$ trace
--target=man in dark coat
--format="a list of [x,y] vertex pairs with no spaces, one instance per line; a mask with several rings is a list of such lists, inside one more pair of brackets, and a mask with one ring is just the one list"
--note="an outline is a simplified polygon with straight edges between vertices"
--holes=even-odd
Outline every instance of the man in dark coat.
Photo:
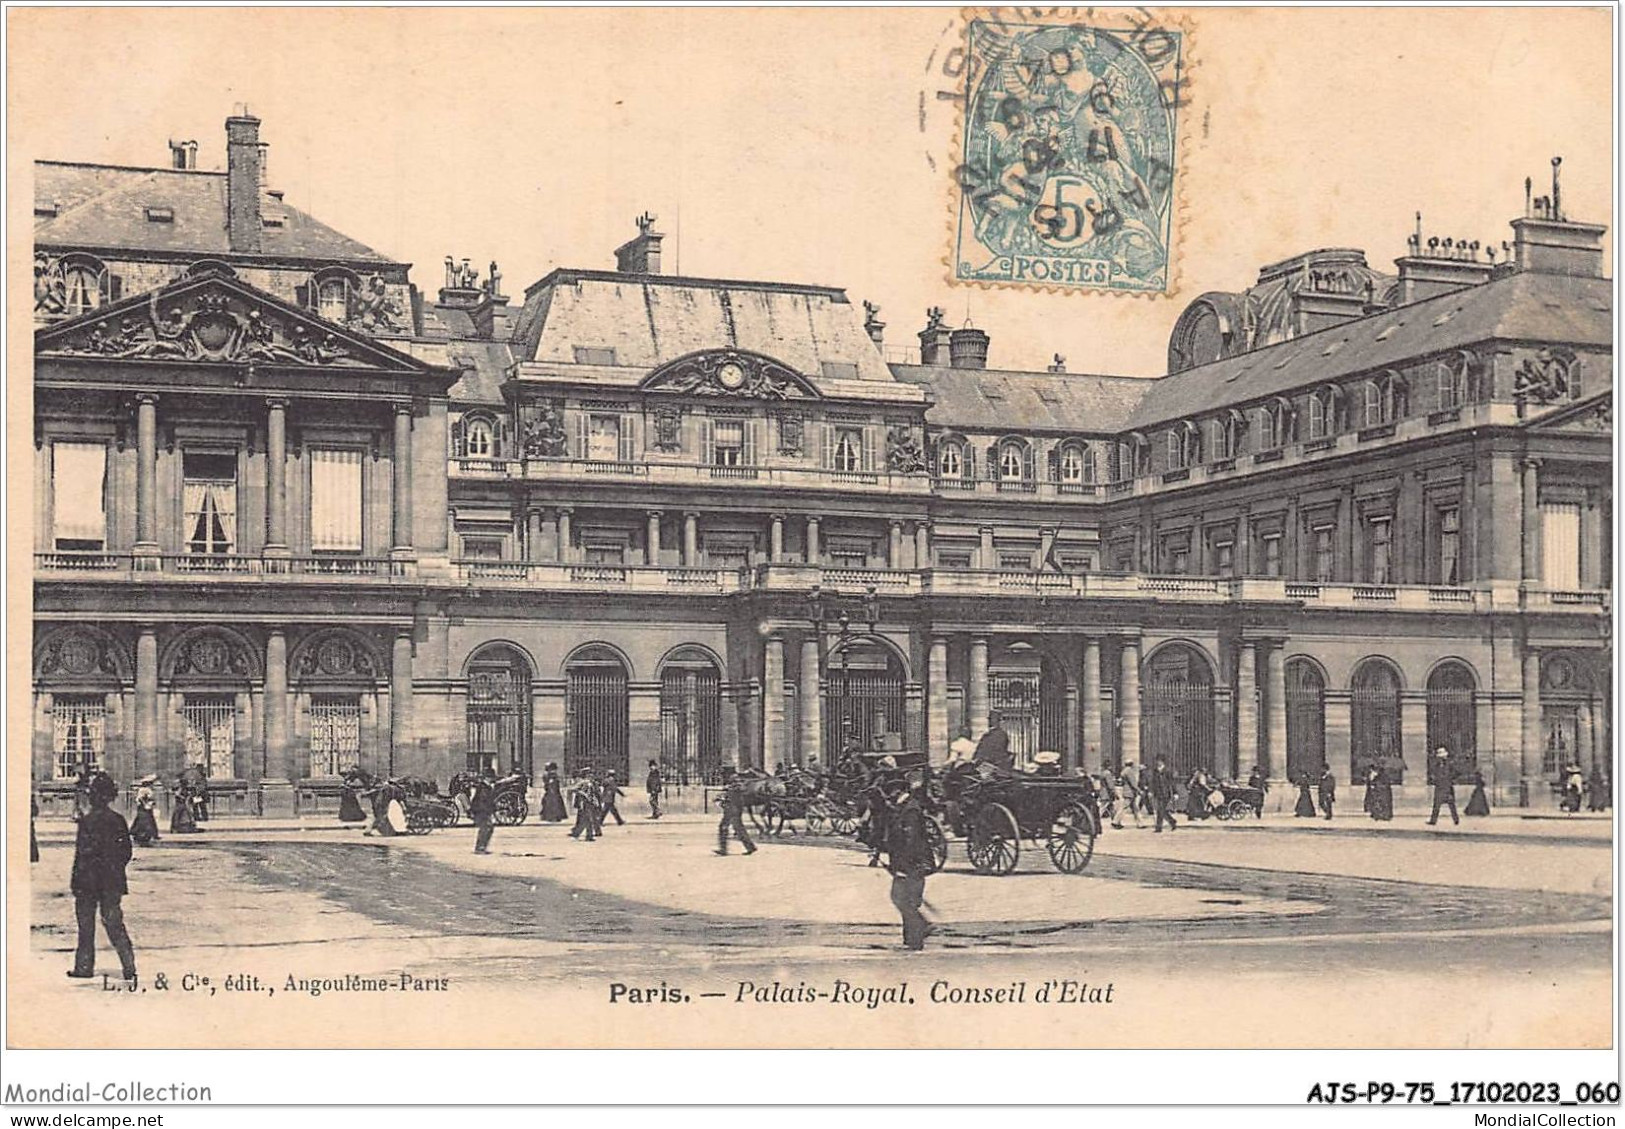
[[1009,736],[1002,726],[1002,717],[995,711],[989,716],[990,727],[979,740],[973,757],[974,763],[988,763],[999,769],[1006,771],[1013,771],[1013,757],[1010,751],[1010,741]]
[[1249,788],[1257,790],[1259,794],[1259,803],[1255,810],[1256,817],[1261,819],[1267,794],[1269,788],[1267,776],[1260,765],[1255,765],[1249,775],[1247,783]]
[[926,938],[936,930],[921,911],[927,878],[932,871],[934,861],[929,841],[926,835],[921,797],[924,787],[923,776],[915,772],[909,778],[908,791],[893,811],[886,827],[887,866],[892,875],[891,900],[901,914],[904,947],[917,951],[923,949]]
[[1452,758],[1447,748],[1439,745],[1432,760],[1433,786],[1432,811],[1427,825],[1436,825],[1441,806],[1448,806],[1454,824],[1459,825],[1460,820],[1455,801]]
[[646,789],[650,811],[649,819],[661,819],[662,812],[660,806],[663,790],[663,778],[657,761],[650,760],[646,783]]
[[624,826],[625,821],[617,809],[617,798],[624,797],[625,793],[618,785],[617,777],[614,769],[605,769],[602,777],[599,823],[601,829],[607,817],[613,816],[618,826]]
[[1138,786],[1139,800],[1143,813],[1149,815],[1154,812],[1154,804],[1151,793],[1152,775],[1152,769],[1150,765],[1142,764],[1138,771]]
[[469,803],[470,816],[477,828],[477,833],[474,854],[490,854],[489,845],[493,837],[497,807],[496,793],[488,770],[475,779]]
[[1178,830],[1171,810],[1178,792],[1178,782],[1174,773],[1169,767],[1165,758],[1157,757],[1150,781],[1150,790],[1156,817],[1155,832],[1160,833],[1166,820],[1169,831]]
[[744,801],[742,780],[736,775],[727,781],[720,798],[722,813],[718,828],[718,846],[716,853],[724,856],[728,854],[728,838],[730,831],[740,840],[746,855],[755,853],[756,848],[742,820]]
[[1336,783],[1335,778],[1328,765],[1324,765],[1317,784],[1319,807],[1324,817],[1328,821],[1332,820],[1334,806],[1336,798]]
[[600,798],[598,784],[589,773],[583,772],[572,789],[571,799],[576,811],[576,822],[570,833],[571,838],[584,838],[588,842],[593,841],[598,837],[600,829],[598,806]]
[[119,789],[113,779],[102,772],[91,777],[86,793],[90,808],[79,820],[70,884],[77,920],[77,945],[73,969],[66,974],[72,978],[89,979],[95,975],[95,921],[98,910],[108,937],[120,960],[122,975],[132,989],[137,986],[137,972],[133,948],[123,920],[122,899],[128,891],[125,872],[133,850],[126,819],[109,808]]

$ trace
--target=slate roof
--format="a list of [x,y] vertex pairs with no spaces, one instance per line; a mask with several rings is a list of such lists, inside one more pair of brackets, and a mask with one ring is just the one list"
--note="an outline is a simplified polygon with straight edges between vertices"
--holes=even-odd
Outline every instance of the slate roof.
[[1129,430],[1189,417],[1229,404],[1239,404],[1490,340],[1561,341],[1571,345],[1612,347],[1612,281],[1605,279],[1525,271],[1512,273],[1483,284],[1332,326],[1306,335],[1147,382],[1147,391],[1127,421]]
[[1106,433],[1121,431],[1135,408],[1156,381],[1129,377],[894,364],[890,367],[898,380],[923,386],[934,401],[926,416],[928,423],[948,429],[986,430],[990,426],[1029,432]]
[[475,340],[455,340],[446,343],[447,363],[463,375],[449,390],[449,399],[454,403],[499,405],[503,403],[502,385],[513,362],[513,357],[507,344],[503,342]]
[[577,348],[612,351],[614,366],[647,370],[698,350],[730,346],[772,356],[816,382],[825,377],[892,382],[892,375],[843,290],[760,282],[558,269],[530,288],[513,332],[514,355],[526,361],[575,364]]
[[[226,225],[226,174],[222,172],[142,168],[38,160],[35,164],[35,208],[55,206],[55,216],[35,216],[35,245],[174,251],[198,255],[232,256]],[[260,256],[391,264],[395,261],[271,196],[262,194],[262,213],[285,216],[284,226],[262,226]],[[148,207],[170,208],[173,222],[151,222],[145,213]]]

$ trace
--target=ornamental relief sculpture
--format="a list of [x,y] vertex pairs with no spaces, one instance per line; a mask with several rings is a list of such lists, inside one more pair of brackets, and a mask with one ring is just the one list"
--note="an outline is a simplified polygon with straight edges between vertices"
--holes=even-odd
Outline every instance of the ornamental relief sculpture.
[[697,354],[677,360],[651,375],[644,383],[644,389],[702,396],[781,400],[812,399],[817,395],[805,379],[787,367],[770,359],[732,350]]
[[252,306],[225,294],[210,292],[189,297],[161,310],[158,291],[152,292],[145,311],[100,320],[48,348],[63,353],[125,359],[176,359],[217,363],[252,362],[322,365],[362,363],[337,336]]

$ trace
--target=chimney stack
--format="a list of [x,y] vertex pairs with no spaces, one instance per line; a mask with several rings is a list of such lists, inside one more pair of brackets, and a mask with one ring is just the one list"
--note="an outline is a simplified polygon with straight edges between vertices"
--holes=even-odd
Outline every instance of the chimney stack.
[[196,161],[198,144],[195,140],[181,141],[170,140],[168,144],[171,154],[171,167],[176,170],[190,171],[196,169]]
[[262,148],[259,139],[260,120],[248,114],[245,106],[242,114],[227,118],[227,223],[229,243],[232,252],[257,253],[261,250],[261,187]]
[[944,308],[934,306],[927,309],[928,322],[926,326],[918,335],[920,343],[920,364],[928,366],[941,364],[947,359],[946,354],[949,348],[951,334],[945,323],[946,312]]
[[1052,363],[1048,366],[1047,371],[1054,374],[1063,374],[1067,372],[1066,363],[1066,359],[1061,353],[1054,354]]
[[635,220],[640,234],[615,250],[617,273],[630,274],[661,274],[661,243],[664,237],[662,233],[654,232],[653,227],[657,217],[646,211]]
[[968,326],[954,331],[950,334],[950,366],[957,369],[985,369],[990,339],[987,333]]
[[1552,158],[1552,189],[1550,197],[1535,198],[1526,209],[1526,216],[1512,221],[1514,232],[1512,260],[1516,270],[1586,277],[1602,277],[1602,238],[1606,231],[1605,226],[1568,221],[1562,211],[1559,177],[1560,156]]

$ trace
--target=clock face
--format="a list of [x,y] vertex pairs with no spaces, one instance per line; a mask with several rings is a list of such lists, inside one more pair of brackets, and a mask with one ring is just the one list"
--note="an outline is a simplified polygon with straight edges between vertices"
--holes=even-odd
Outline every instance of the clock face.
[[745,384],[746,375],[742,366],[735,362],[727,362],[718,369],[717,378],[720,384],[728,390],[737,390]]

